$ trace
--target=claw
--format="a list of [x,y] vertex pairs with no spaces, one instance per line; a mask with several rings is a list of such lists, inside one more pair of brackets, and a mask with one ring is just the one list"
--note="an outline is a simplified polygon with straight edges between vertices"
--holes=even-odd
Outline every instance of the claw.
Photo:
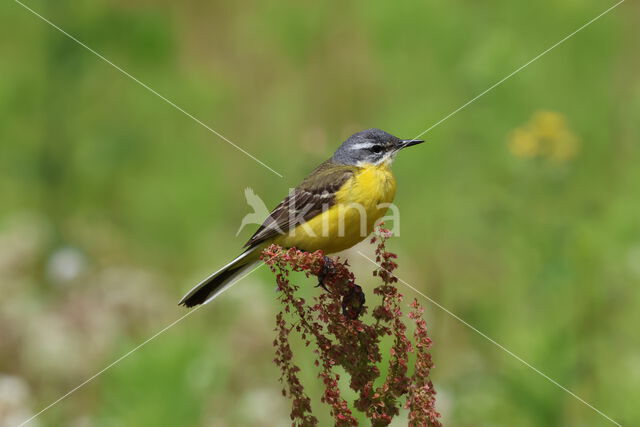
[[321,287],[327,292],[332,292],[325,286],[324,282],[327,276],[333,272],[333,260],[327,256],[323,256],[323,265],[320,271],[317,276],[318,278],[318,283],[315,287]]

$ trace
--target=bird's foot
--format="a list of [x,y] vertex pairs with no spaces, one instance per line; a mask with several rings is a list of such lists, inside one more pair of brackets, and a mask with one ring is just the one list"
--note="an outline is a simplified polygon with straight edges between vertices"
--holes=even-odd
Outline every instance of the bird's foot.
[[317,276],[318,278],[318,283],[315,287],[321,287],[327,292],[332,293],[326,286],[324,282],[327,277],[333,272],[334,268],[334,263],[332,259],[325,255],[323,258],[323,265],[320,271]]

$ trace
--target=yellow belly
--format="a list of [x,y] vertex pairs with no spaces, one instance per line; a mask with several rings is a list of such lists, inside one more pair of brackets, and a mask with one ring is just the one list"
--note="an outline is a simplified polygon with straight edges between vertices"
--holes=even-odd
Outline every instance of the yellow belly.
[[274,243],[287,247],[293,247],[309,251],[322,250],[326,253],[332,253],[341,251],[351,247],[363,240],[372,232],[377,221],[383,217],[394,198],[396,189],[395,179],[388,164],[363,166],[358,173],[348,180],[336,194],[336,202],[332,207],[291,231],[274,239]]

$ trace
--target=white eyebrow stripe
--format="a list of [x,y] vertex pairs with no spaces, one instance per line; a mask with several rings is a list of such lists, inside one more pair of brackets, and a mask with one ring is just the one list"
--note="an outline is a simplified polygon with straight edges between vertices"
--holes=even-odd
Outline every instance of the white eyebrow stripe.
[[359,149],[367,147],[370,147],[376,144],[373,142],[362,142],[360,143],[354,144],[349,147],[351,149]]

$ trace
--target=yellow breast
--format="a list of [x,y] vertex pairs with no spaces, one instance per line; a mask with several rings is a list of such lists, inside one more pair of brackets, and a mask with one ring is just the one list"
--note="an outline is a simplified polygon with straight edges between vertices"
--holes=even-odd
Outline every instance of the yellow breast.
[[320,249],[328,253],[338,252],[348,248],[360,242],[372,232],[376,222],[387,212],[388,204],[393,201],[396,190],[396,182],[388,164],[379,165],[365,165],[336,192],[335,203],[330,209],[295,228],[292,232],[278,237],[274,242],[286,247],[296,247],[300,249],[311,251]]

